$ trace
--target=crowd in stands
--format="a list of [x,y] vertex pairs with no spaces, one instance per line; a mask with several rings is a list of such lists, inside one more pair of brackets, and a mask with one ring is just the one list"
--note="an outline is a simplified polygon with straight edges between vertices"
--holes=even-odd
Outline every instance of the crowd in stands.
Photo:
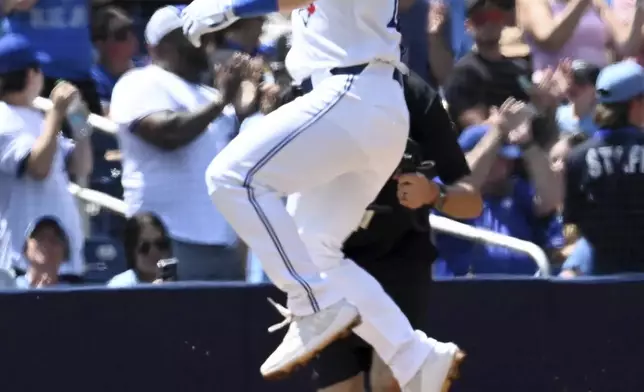
[[[282,62],[288,49],[288,17],[280,15],[243,20],[209,37],[203,50],[187,45],[177,23],[179,8],[160,1],[58,0],[4,0],[3,36],[0,42],[0,260],[17,274],[17,287],[41,287],[65,284],[106,284],[111,288],[158,282],[158,260],[176,258],[180,280],[264,281],[260,266],[208,199],[203,174],[211,160],[247,125],[278,107],[280,94],[291,84]],[[480,217],[464,223],[538,244],[563,277],[639,271],[641,263],[622,262],[616,268],[595,267],[595,250],[607,252],[596,229],[587,225],[586,213],[601,221],[610,215],[580,195],[571,208],[571,189],[583,188],[578,178],[570,178],[568,166],[578,146],[587,144],[612,125],[616,102],[602,98],[596,86],[606,66],[641,62],[644,48],[644,7],[639,0],[417,0],[400,15],[405,59],[410,68],[441,93],[467,159],[489,148],[498,149],[498,155],[481,190],[485,204]],[[529,256],[509,249],[434,233],[440,256],[434,267],[435,276],[477,276],[487,274],[535,275],[538,267]],[[208,105],[218,88],[225,95],[225,85],[213,71],[239,52],[254,56],[257,75],[250,101],[237,103],[220,112]],[[501,148],[490,140],[490,121],[509,98],[531,103],[534,110],[529,122],[505,135]],[[70,119],[71,98],[62,96],[65,85],[77,89],[87,110],[112,120],[119,128],[116,136],[97,130],[78,135]],[[126,218],[95,206],[77,206],[67,188],[70,181],[126,201]],[[39,95],[53,100],[55,114],[15,109],[22,102]],[[633,201],[614,215],[634,214],[621,227],[609,224],[611,238],[638,226],[631,220],[639,213]],[[48,58],[17,59],[15,47],[46,54]],[[167,110],[179,113],[171,120],[146,115]],[[78,207],[91,214],[90,225],[84,229]],[[48,161],[40,172],[30,165],[38,158]],[[624,78],[639,70],[617,70]],[[636,92],[623,99],[642,99]],[[25,123],[33,128],[28,135],[23,132]],[[180,123],[182,132],[168,130]],[[62,131],[46,128],[59,123]]]

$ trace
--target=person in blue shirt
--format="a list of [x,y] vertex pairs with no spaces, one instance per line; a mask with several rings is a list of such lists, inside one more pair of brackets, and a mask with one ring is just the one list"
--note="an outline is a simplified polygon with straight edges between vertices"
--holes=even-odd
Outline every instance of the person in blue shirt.
[[[554,256],[564,245],[563,228],[561,219],[555,212],[560,200],[556,177],[550,168],[547,154],[533,142],[530,134],[528,121],[521,126],[505,135],[500,135],[494,144],[489,145],[490,133],[497,132],[496,128],[486,124],[466,128],[459,138],[459,144],[468,156],[468,161],[475,161],[470,154],[477,154],[482,150],[498,151],[496,158],[489,163],[489,173],[481,188],[483,199],[483,212],[479,217],[465,222],[475,227],[485,229],[535,243]],[[436,235],[440,258],[435,265],[436,276],[461,276],[469,274],[513,274],[532,275],[538,270],[535,262],[528,256],[500,246],[480,244],[446,235]],[[515,165],[519,158],[523,160],[529,174],[530,180],[515,176]],[[508,137],[514,140],[516,144],[503,144]],[[482,164],[479,158],[477,165]]]
[[595,109],[594,120],[599,129],[592,138],[574,148],[565,162],[566,177],[564,207],[564,219],[566,223],[576,225],[591,249],[590,273],[594,275],[613,274],[644,271],[644,197],[644,69],[634,61],[628,60],[607,66],[600,72],[596,85],[598,105]]
[[42,92],[42,96],[47,97],[59,79],[66,80],[77,86],[84,100],[92,112],[101,114],[101,108],[94,83],[91,77],[91,68],[93,64],[93,51],[90,35],[90,14],[92,3],[101,3],[106,0],[22,0],[10,2],[5,1],[4,11],[6,15],[4,25],[7,32],[18,33],[28,38],[36,49],[49,54],[51,58],[51,62],[42,68],[45,76],[45,86]]
[[574,247],[571,253],[562,265],[559,277],[568,279],[577,277],[579,276],[592,275],[593,269],[593,249],[585,238],[580,238],[574,245]]
[[91,74],[96,85],[99,97],[105,114],[109,113],[109,104],[113,88],[120,76],[137,65],[133,58],[139,51],[139,42],[134,30],[134,22],[125,11],[112,6],[108,6],[98,10],[94,16],[92,27],[92,40],[97,51],[98,55],[97,63],[92,66]]

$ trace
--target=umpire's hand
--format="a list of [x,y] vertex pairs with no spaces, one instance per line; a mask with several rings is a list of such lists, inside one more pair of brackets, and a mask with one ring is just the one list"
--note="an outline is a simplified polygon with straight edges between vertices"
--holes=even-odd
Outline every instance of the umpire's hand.
[[428,179],[421,173],[410,173],[397,176],[398,186],[397,194],[400,204],[409,209],[417,209],[427,205],[431,205],[436,201],[440,194],[440,188],[436,183]]

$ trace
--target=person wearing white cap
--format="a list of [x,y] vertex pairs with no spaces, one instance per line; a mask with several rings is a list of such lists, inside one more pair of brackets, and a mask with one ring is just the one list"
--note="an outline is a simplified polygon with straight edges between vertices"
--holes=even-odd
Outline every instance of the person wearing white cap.
[[118,136],[121,148],[123,168],[122,181],[128,218],[140,212],[154,212],[166,223],[171,238],[174,255],[179,259],[178,274],[180,280],[244,280],[243,264],[237,251],[237,237],[232,229],[210,201],[204,181],[204,173],[209,163],[227,143],[237,130],[237,122],[233,108],[228,105],[236,94],[240,82],[232,70],[221,70],[227,82],[217,90],[201,83],[209,67],[205,51],[190,44],[181,31],[180,7],[166,6],[157,10],[146,25],[145,35],[152,61],[150,65],[129,71],[115,85],[112,95],[110,117],[119,125]]

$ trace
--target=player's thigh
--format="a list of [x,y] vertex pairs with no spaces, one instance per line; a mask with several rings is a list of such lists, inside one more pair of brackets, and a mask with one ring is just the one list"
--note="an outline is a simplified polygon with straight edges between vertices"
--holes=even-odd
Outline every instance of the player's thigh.
[[[334,268],[344,259],[342,244],[351,233],[357,229],[367,207],[376,197],[386,182],[391,177],[403,154],[407,138],[407,130],[399,126],[404,120],[392,123],[388,115],[396,110],[389,111],[349,98],[346,105],[340,105],[336,113],[343,116],[329,116],[329,122],[338,127],[335,123],[343,118],[352,119],[347,124],[351,138],[356,141],[361,153],[361,159],[365,159],[362,165],[355,165],[343,173],[309,188],[301,188],[289,197],[288,204],[289,213],[293,216],[300,234],[315,264],[323,270]],[[353,118],[345,109],[356,108]],[[360,120],[355,117],[364,115],[368,118]]]
[[[372,348],[354,333],[349,336],[335,341],[325,348],[312,362],[314,374],[314,383],[317,391],[334,392],[363,392],[364,383],[364,379],[363,375],[367,372],[371,364]],[[359,383],[360,389],[355,389]]]
[[322,185],[293,194],[288,198],[287,209],[294,219],[301,237],[314,263],[323,271],[329,270],[338,266],[345,258],[342,251],[343,243],[358,226],[369,204],[374,200],[390,173],[370,169],[357,172],[346,173]]
[[207,179],[221,177],[261,185],[285,194],[314,187],[327,182],[342,174],[362,169],[370,165],[370,155],[345,125],[351,123],[342,118],[347,111],[354,111],[364,105],[347,93],[348,79],[340,77],[336,84],[320,88],[280,108],[238,135],[213,161],[207,171]]

